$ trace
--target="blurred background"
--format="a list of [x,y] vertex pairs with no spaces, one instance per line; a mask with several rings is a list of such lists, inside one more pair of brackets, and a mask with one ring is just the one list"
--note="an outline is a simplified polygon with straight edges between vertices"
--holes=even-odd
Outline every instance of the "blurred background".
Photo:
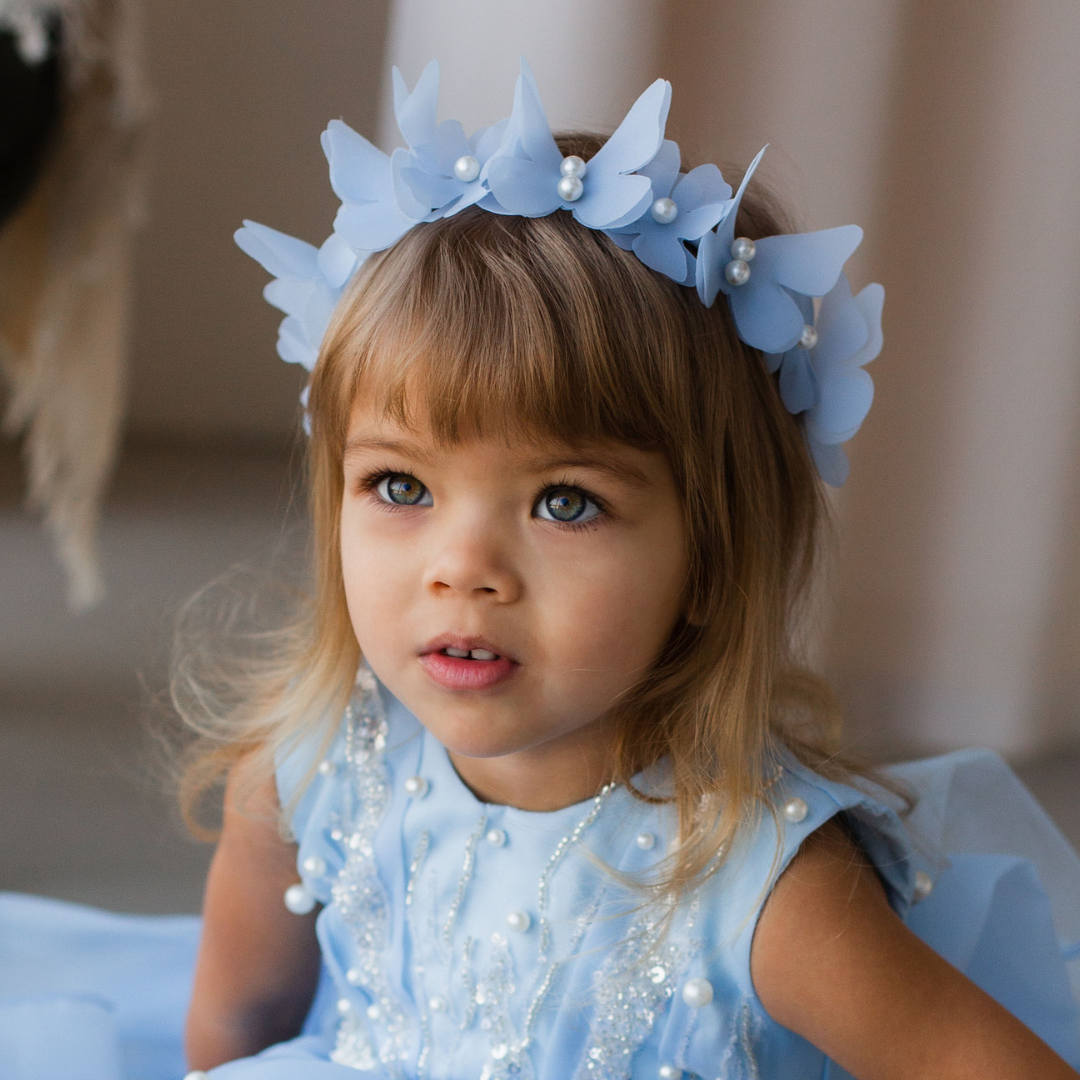
[[[1007,754],[1076,843],[1080,838],[1080,315],[1074,296],[1080,260],[1080,7],[1071,0],[811,0],[546,0],[230,0],[102,0],[96,5],[121,28],[115,68],[103,82],[110,107],[94,116],[118,134],[111,158],[128,187],[109,181],[104,236],[123,235],[85,304],[95,319],[112,312],[67,418],[50,418],[40,370],[8,348],[9,439],[0,446],[0,885],[135,911],[196,911],[209,850],[185,838],[147,761],[175,614],[192,592],[233,565],[291,568],[303,558],[297,400],[304,373],[275,358],[276,314],[259,297],[266,274],[232,245],[231,233],[246,216],[319,244],[330,231],[335,206],[317,136],[336,115],[389,149],[397,142],[385,91],[395,62],[411,85],[432,56],[442,63],[442,110],[472,129],[509,113],[519,52],[532,62],[554,127],[612,129],[639,92],[659,75],[674,83],[669,133],[692,161],[717,161],[733,182],[763,143],[771,144],[760,173],[807,230],[858,222],[867,238],[848,271],[856,289],[873,279],[886,285],[885,349],[871,367],[878,394],[869,418],[849,447],[853,476],[835,500],[837,545],[817,635],[817,660],[844,698],[851,744],[878,759],[983,744]],[[31,310],[18,296],[27,274],[4,275],[5,241],[28,221],[33,192],[0,233],[0,309]],[[97,528],[105,597],[89,608],[96,582],[78,547]],[[48,512],[26,508],[20,432],[35,499]],[[67,430],[66,458],[44,453]],[[97,489],[107,492],[99,525],[92,504]],[[65,173],[44,169],[62,194]],[[63,483],[86,472],[72,497]]]

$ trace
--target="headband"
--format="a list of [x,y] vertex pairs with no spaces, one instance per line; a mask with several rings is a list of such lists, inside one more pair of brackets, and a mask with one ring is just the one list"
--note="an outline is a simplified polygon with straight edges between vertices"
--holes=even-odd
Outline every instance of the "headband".
[[311,371],[339,297],[369,254],[387,249],[418,224],[450,217],[473,205],[496,214],[539,218],[564,209],[582,226],[602,232],[653,270],[695,290],[706,307],[725,295],[740,340],[763,353],[768,371],[777,373],[784,408],[800,417],[808,445],[822,479],[839,487],[849,474],[842,445],[858,430],[872,403],[874,383],[862,367],[880,353],[883,287],[873,283],[854,296],[841,268],[862,240],[862,229],[851,225],[808,233],[770,236],[756,240],[734,236],[738,206],[765,149],[752,161],[734,195],[715,164],[705,164],[683,173],[678,145],[664,137],[672,87],[658,79],[636,101],[616,130],[589,160],[562,154],[551,131],[530,66],[522,59],[511,116],[466,137],[459,121],[437,122],[439,66],[431,61],[410,93],[399,70],[393,69],[394,109],[405,144],[387,155],[340,120],[331,120],[322,138],[333,190],[341,201],[330,237],[319,248],[249,220],[235,234],[236,243],[276,278],[263,290],[266,300],[286,315],[279,330],[278,355]]

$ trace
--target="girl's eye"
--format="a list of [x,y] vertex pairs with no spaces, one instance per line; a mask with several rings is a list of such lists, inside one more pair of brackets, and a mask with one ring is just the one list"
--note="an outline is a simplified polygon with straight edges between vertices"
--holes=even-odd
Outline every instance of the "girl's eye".
[[534,510],[535,515],[541,519],[565,523],[581,523],[593,519],[601,512],[599,506],[579,489],[571,487],[558,487],[549,489],[542,494]]
[[383,501],[394,505],[409,506],[419,505],[430,506],[433,502],[430,492],[419,480],[408,474],[395,473],[386,475],[377,483],[376,490]]

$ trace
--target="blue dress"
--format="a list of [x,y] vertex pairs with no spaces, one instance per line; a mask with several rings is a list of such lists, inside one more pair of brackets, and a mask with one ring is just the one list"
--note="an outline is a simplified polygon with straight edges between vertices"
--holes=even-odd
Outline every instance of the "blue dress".
[[[483,804],[462,784],[442,747],[364,670],[338,735],[322,761],[309,741],[298,744],[278,762],[278,792],[291,814],[302,884],[291,889],[291,904],[322,903],[317,926],[324,964],[316,999],[301,1037],[210,1072],[211,1080],[347,1080],[358,1072],[380,1080],[750,1080],[817,1080],[847,1075],[809,1043],[772,1021],[757,999],[748,969],[753,930],[770,888],[810,832],[841,813],[881,875],[893,907],[916,933],[1032,1028],[1076,1068],[1080,1060],[1080,860],[1001,760],[977,750],[895,767],[891,774],[918,796],[915,810],[901,821],[891,794],[828,782],[790,759],[772,786],[774,813],[764,813],[706,884],[678,905],[647,897],[631,885],[660,861],[674,839],[673,813],[615,786],[580,804],[545,814]],[[0,1075],[7,1080],[178,1080],[184,1073],[180,1037],[197,936],[197,920],[120,917],[40,899],[0,895]]]

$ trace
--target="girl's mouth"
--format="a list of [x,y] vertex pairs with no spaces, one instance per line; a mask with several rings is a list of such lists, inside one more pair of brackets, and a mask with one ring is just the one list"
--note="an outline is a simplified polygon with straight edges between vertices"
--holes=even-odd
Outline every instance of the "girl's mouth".
[[487,689],[503,681],[519,668],[519,664],[507,657],[485,648],[469,648],[445,645],[423,653],[419,657],[420,662],[429,677],[437,684],[445,689],[466,691]]

